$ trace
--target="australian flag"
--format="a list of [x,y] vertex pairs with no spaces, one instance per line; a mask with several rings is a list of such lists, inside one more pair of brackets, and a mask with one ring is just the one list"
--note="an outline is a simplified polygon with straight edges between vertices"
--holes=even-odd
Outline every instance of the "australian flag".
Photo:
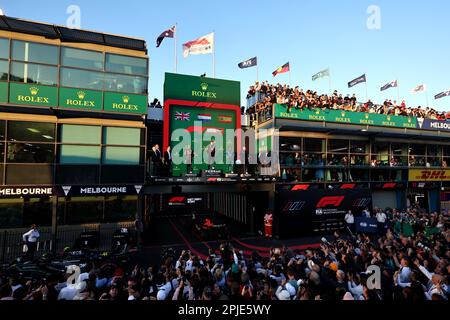
[[156,43],[157,43],[156,47],[158,48],[161,44],[165,37],[166,38],[174,38],[174,37],[176,30],[176,26],[174,26],[169,29],[163,32],[157,39]]
[[382,87],[381,87],[380,91],[384,91],[390,88],[397,87],[398,85],[398,84],[397,80],[394,80],[390,82]]
[[352,87],[357,85],[361,83],[365,83],[366,81],[366,76],[364,73],[363,75],[353,80],[348,83],[348,88],[352,88]]
[[439,99],[449,96],[450,96],[450,90],[448,91],[439,93],[439,94],[435,96],[436,101],[438,99]]
[[257,57],[255,57],[248,60],[242,62],[238,64],[239,68],[243,69],[252,67],[257,66]]

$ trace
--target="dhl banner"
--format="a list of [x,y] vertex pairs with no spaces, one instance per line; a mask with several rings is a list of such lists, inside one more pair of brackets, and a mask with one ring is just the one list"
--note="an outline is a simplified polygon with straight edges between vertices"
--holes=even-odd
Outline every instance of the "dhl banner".
[[439,181],[450,181],[450,169],[415,169],[410,169],[409,172],[409,181],[412,182],[418,182]]

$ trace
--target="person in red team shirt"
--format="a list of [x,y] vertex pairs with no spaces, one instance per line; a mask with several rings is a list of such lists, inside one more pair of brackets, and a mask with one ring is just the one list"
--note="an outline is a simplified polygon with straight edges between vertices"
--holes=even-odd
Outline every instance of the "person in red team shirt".
[[264,217],[265,235],[267,237],[271,238],[272,236],[272,230],[273,218],[272,213],[268,212]]

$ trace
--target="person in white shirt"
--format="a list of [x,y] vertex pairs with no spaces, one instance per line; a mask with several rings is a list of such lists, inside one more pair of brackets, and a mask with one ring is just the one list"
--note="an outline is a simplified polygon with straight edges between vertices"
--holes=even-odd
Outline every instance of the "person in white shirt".
[[387,217],[385,213],[383,211],[379,210],[378,212],[377,210],[376,216],[378,227],[378,231],[380,235],[384,235],[385,233],[385,225]]
[[355,221],[354,220],[354,216],[351,210],[349,210],[347,214],[345,216],[345,218],[344,218],[347,224],[348,229],[352,232],[354,232],[354,225]]
[[403,288],[408,287],[410,287],[411,283],[411,270],[409,267],[409,261],[404,258],[402,258],[400,264],[401,266],[399,271],[397,271],[394,275],[394,280],[395,284]]
[[370,212],[369,212],[368,208],[365,208],[362,213],[362,216],[365,218],[371,218]]
[[22,235],[23,240],[26,244],[27,248],[27,259],[32,260],[37,249],[37,245],[40,235],[36,225],[34,224],[30,226],[30,230],[24,234]]

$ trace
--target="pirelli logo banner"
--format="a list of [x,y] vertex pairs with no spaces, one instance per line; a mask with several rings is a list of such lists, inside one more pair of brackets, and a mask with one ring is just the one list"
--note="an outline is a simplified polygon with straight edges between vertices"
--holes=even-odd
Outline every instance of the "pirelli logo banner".
[[450,181],[450,169],[410,169],[409,172],[409,181],[412,182],[420,182],[437,181],[435,182],[442,181]]

